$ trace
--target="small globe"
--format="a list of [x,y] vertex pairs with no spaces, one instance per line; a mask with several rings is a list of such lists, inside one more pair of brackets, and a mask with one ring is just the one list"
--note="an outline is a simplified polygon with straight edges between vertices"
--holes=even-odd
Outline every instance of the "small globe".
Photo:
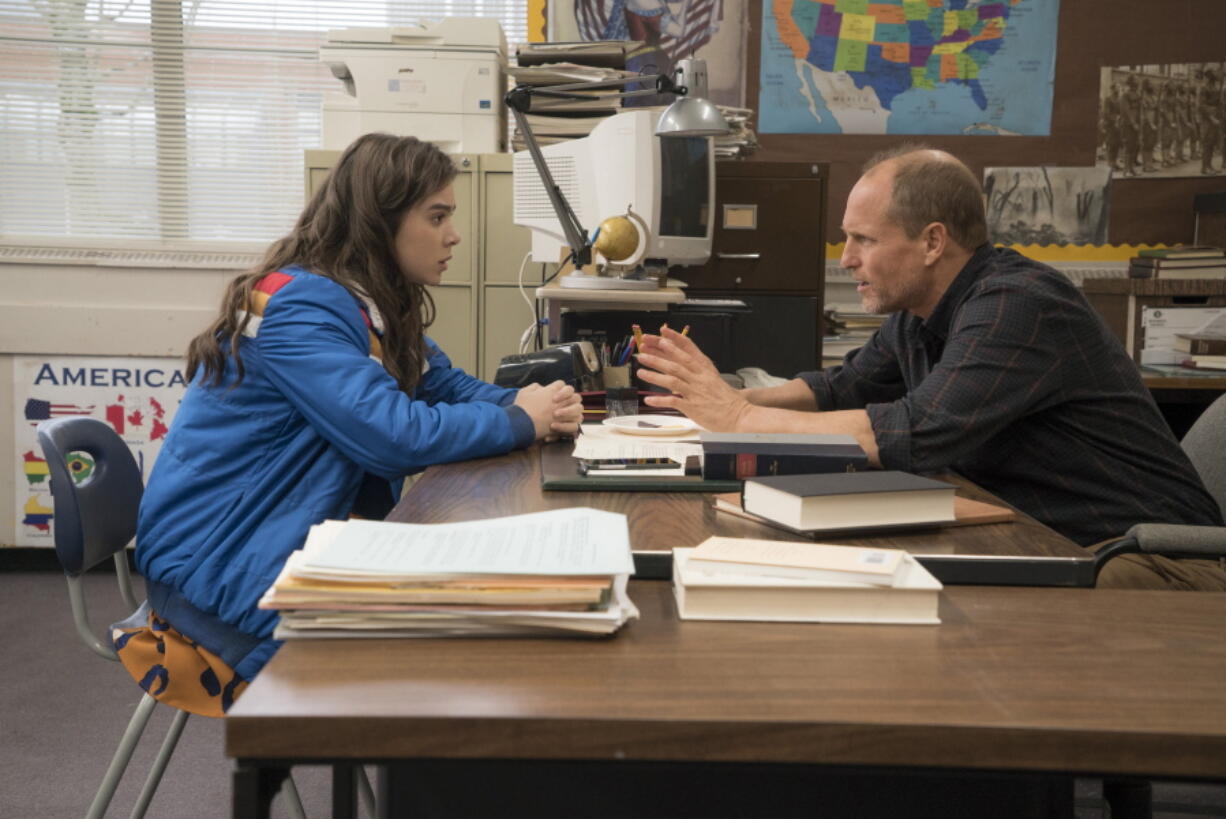
[[639,238],[638,232],[631,220],[625,216],[616,216],[605,219],[600,225],[599,233],[593,247],[598,252],[610,261],[621,261],[628,258],[634,254],[638,246]]

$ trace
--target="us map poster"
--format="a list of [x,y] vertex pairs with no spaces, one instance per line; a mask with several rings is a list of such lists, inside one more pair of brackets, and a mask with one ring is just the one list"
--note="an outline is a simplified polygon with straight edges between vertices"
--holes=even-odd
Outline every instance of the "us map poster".
[[761,132],[773,133],[1049,135],[1052,108],[1059,0],[775,0],[763,3],[759,104]]
[[[37,424],[43,420],[71,416],[89,416],[105,422],[115,430],[130,447],[146,479],[186,388],[181,359],[154,357],[95,357],[13,356],[14,439],[15,443],[16,529],[13,543],[18,546],[52,546],[54,511],[49,485],[49,472],[36,437]],[[70,458],[70,470],[76,479],[85,480],[91,473],[94,465],[87,453],[74,453]]]

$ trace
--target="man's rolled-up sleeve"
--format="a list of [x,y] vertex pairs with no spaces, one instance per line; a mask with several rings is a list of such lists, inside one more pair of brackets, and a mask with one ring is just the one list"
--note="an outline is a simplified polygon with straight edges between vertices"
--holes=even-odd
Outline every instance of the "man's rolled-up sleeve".
[[883,327],[862,346],[847,353],[842,364],[823,370],[796,374],[812,389],[819,410],[863,409],[868,403],[894,400],[906,392],[897,353],[891,340],[897,332],[897,316],[891,316]]

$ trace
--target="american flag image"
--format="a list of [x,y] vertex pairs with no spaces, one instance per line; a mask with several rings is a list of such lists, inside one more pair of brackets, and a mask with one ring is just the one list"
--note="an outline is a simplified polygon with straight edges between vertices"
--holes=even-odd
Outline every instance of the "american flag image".
[[627,18],[628,13],[648,17],[664,15],[677,23],[679,31],[673,26],[663,26],[659,47],[666,52],[673,62],[691,56],[710,40],[722,18],[723,7],[722,0],[681,0],[670,5],[661,0],[632,0],[628,7],[627,0],[575,0],[575,15],[581,38],[586,41],[630,39],[630,33]]
[[31,398],[26,401],[24,409],[24,415],[27,420],[33,423],[59,416],[74,415],[91,415],[94,409],[94,405],[83,406],[63,403],[54,403],[41,399]]

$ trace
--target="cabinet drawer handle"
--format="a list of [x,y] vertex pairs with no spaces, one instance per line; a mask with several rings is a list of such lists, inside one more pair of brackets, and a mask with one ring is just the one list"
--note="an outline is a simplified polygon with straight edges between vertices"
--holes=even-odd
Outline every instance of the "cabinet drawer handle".
[[725,253],[721,252],[716,254],[719,259],[737,259],[756,260],[760,258],[760,253],[755,252],[751,253]]

